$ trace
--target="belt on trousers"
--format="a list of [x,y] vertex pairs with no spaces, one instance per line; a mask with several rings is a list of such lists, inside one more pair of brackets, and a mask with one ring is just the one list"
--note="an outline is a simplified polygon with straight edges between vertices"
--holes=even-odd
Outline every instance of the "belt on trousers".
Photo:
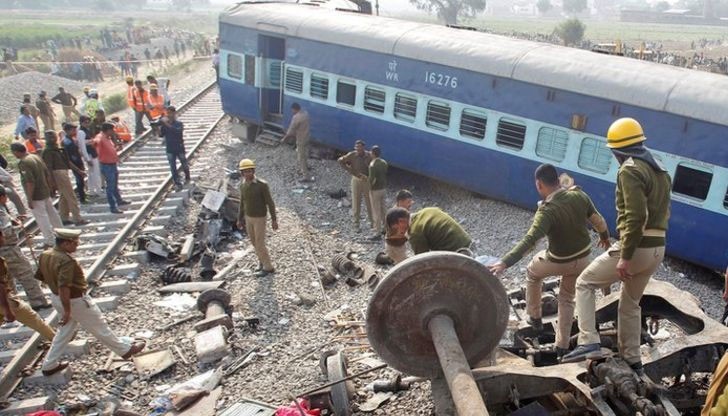
[[655,229],[647,229],[643,231],[643,237],[664,237],[666,236],[666,232],[665,230]]

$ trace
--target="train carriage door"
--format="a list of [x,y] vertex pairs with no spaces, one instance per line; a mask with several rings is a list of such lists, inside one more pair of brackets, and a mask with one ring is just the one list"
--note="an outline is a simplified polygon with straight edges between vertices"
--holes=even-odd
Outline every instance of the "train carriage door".
[[282,38],[264,35],[259,35],[259,56],[257,72],[260,76],[258,80],[260,86],[259,105],[264,123],[278,125],[282,125],[282,100],[283,96],[282,86],[283,70],[285,51],[285,40]]

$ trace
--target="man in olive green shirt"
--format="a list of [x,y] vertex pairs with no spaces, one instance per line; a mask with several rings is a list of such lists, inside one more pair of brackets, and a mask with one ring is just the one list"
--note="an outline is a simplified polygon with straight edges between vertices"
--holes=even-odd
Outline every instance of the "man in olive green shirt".
[[[70,225],[72,219],[74,224],[79,225],[84,225],[90,222],[82,218],[80,212],[80,206],[69,177],[69,170],[72,170],[83,177],[87,174],[70,161],[65,149],[59,146],[58,141],[58,137],[55,131],[45,131],[45,138],[46,146],[42,151],[41,156],[46,166],[50,172],[51,184],[51,188],[58,190],[59,194],[59,212],[63,225]],[[63,123],[64,130],[62,140],[67,131],[77,126],[67,123]]]
[[60,359],[68,345],[75,336],[78,326],[85,330],[123,359],[127,360],[144,349],[145,341],[132,342],[129,338],[120,338],[111,330],[93,299],[86,294],[88,285],[83,271],[79,263],[70,255],[78,249],[81,230],[55,228],[56,246],[43,252],[39,257],[39,264],[36,274],[36,278],[46,283],[51,291],[51,301],[59,316],[58,329],[42,366],[43,375],[50,376],[68,367],[69,363]]
[[381,239],[381,235],[385,232],[384,222],[384,218],[386,214],[385,202],[385,198],[387,183],[387,177],[388,165],[386,161],[381,158],[381,148],[376,145],[371,148],[371,152],[373,159],[369,165],[368,179],[370,190],[370,198],[372,209],[373,222],[372,227],[375,233],[373,238],[377,239]]
[[262,277],[275,272],[265,241],[267,212],[270,213],[273,231],[278,229],[276,210],[267,182],[255,176],[255,163],[249,159],[243,159],[239,164],[239,168],[242,179],[240,186],[240,200],[237,225],[240,229],[247,232],[259,260],[259,266],[255,273],[256,277]]
[[558,325],[556,325],[556,345],[558,353],[562,355],[567,351],[573,322],[575,287],[577,277],[588,266],[592,244],[587,225],[588,221],[600,235],[600,246],[606,249],[609,245],[609,235],[605,220],[596,209],[588,195],[576,186],[565,188],[561,186],[556,168],[549,164],[542,164],[535,170],[535,185],[538,193],[544,199],[540,202],[531,226],[525,237],[507,254],[498,262],[488,267],[496,276],[516,263],[544,237],[548,238],[548,249],[540,251],[531,260],[527,267],[526,303],[529,323],[538,331],[542,330],[541,292],[543,279],[550,276],[561,276],[558,299]]
[[342,168],[346,170],[351,176],[352,209],[355,229],[360,232],[360,208],[362,196],[364,197],[365,203],[370,224],[372,223],[372,208],[369,191],[369,182],[368,180],[369,166],[372,160],[372,156],[370,152],[366,151],[364,141],[360,140],[356,140],[354,150],[339,158],[338,162]]
[[387,211],[386,222],[390,231],[391,239],[408,239],[411,247],[415,255],[431,251],[449,251],[456,252],[462,249],[470,249],[472,240],[465,230],[450,216],[439,208],[435,207],[427,207],[411,215],[405,208],[394,207]]
[[600,339],[595,317],[595,290],[621,280],[622,284],[618,309],[618,340],[620,356],[638,373],[643,372],[639,349],[641,336],[641,311],[639,303],[650,278],[664,258],[666,233],[670,212],[671,177],[643,144],[647,140],[640,125],[635,119],[623,118],[612,123],[607,134],[607,144],[620,164],[616,184],[617,229],[621,239],[606,252],[595,259],[578,277],[576,286],[577,294],[576,308],[580,333],[577,348],[563,358],[570,362],[585,359],[588,355],[599,351]]

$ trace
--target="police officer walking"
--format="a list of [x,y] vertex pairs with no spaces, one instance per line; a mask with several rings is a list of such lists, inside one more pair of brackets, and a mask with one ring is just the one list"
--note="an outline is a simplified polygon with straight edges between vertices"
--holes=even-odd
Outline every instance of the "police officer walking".
[[39,309],[50,307],[50,303],[46,300],[39,283],[34,277],[34,271],[32,266],[26,257],[18,246],[20,240],[18,232],[22,227],[22,223],[12,217],[7,209],[6,204],[8,200],[7,192],[4,186],[0,186],[0,232],[3,237],[3,242],[0,246],[0,255],[4,260],[7,271],[22,285],[25,291],[28,301],[33,309]]
[[351,180],[352,208],[355,228],[360,232],[360,212],[362,195],[364,197],[368,218],[371,225],[372,223],[372,210],[369,192],[370,191],[368,178],[369,166],[372,160],[372,156],[370,152],[365,150],[365,144],[363,140],[356,140],[354,150],[339,158],[338,163],[352,176]]
[[538,252],[531,260],[527,267],[526,303],[529,323],[538,331],[543,330],[541,304],[542,280],[550,276],[561,276],[558,299],[558,325],[556,329],[556,344],[558,355],[567,353],[573,321],[576,277],[588,266],[592,243],[586,224],[588,221],[600,235],[600,246],[606,249],[609,245],[609,233],[604,219],[594,206],[588,195],[575,185],[567,189],[561,186],[556,168],[549,164],[542,164],[535,170],[535,183],[537,191],[542,198],[530,228],[525,237],[498,262],[488,268],[492,273],[499,274],[516,263],[544,237],[548,238],[548,249]]
[[595,317],[595,289],[607,286],[617,281],[622,281],[618,310],[618,339],[620,355],[638,373],[643,372],[639,349],[641,334],[641,311],[639,303],[650,278],[664,258],[666,233],[670,211],[671,178],[667,172],[644,145],[646,138],[640,124],[632,118],[621,118],[612,123],[607,134],[607,144],[620,164],[616,184],[617,227],[621,239],[592,262],[578,277],[576,287],[577,294],[576,305],[580,333],[577,348],[563,358],[567,362],[579,361],[600,349],[600,340]]
[[87,282],[81,266],[71,255],[78,247],[81,230],[57,228],[54,231],[56,238],[56,247],[47,250],[40,255],[36,278],[46,283],[52,292],[51,300],[54,307],[61,317],[58,323],[59,327],[42,366],[42,373],[47,376],[54,374],[68,367],[69,363],[60,359],[69,343],[74,337],[79,325],[112,351],[126,360],[143,350],[145,346],[145,341],[132,342],[127,339],[121,339],[113,332],[104,319],[99,308],[87,294]]
[[302,176],[300,182],[308,182],[312,179],[309,172],[308,163],[310,132],[309,116],[307,111],[301,109],[299,103],[292,103],[291,108],[293,115],[288,129],[281,141],[285,141],[292,137],[295,137],[298,167]]
[[256,270],[255,277],[262,277],[275,272],[265,241],[267,212],[271,214],[272,230],[278,230],[278,226],[275,205],[267,182],[255,176],[255,163],[249,159],[243,159],[239,164],[239,169],[242,179],[240,186],[240,203],[239,207],[237,225],[241,230],[246,231],[254,248],[259,261],[259,266]]

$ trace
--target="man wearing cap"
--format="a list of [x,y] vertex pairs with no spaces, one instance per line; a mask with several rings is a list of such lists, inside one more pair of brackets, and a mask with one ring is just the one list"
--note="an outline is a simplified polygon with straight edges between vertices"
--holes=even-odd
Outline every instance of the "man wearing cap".
[[259,260],[259,266],[256,272],[255,277],[262,277],[275,272],[274,268],[270,259],[265,240],[266,236],[266,226],[267,210],[270,214],[273,230],[277,230],[278,226],[275,206],[267,182],[255,176],[255,163],[249,159],[243,159],[239,164],[239,169],[242,179],[240,186],[240,201],[237,225],[240,229],[247,232]]
[[44,237],[47,246],[52,246],[54,241],[53,227],[62,227],[62,222],[60,217],[53,206],[52,201],[50,197],[51,193],[50,182],[51,184],[51,175],[42,159],[38,156],[27,152],[25,145],[16,142],[11,144],[11,150],[14,156],[19,160],[18,167],[21,177],[21,184],[25,192],[28,205]]
[[27,296],[28,301],[33,309],[45,308],[50,306],[46,299],[38,282],[34,277],[34,271],[29,261],[18,246],[20,241],[19,232],[22,228],[23,224],[17,219],[12,217],[6,206],[8,199],[8,194],[7,190],[4,186],[0,186],[0,234],[3,238],[3,242],[0,246],[0,257],[4,258],[6,269],[23,287]]
[[[19,298],[16,293],[16,286],[13,278],[15,274],[8,266],[4,258],[0,256],[0,318],[7,322],[13,322],[16,320],[36,331],[47,340],[50,341],[54,338],[55,332],[33,308]],[[0,234],[0,244],[3,248],[8,244],[4,239],[5,229]],[[34,279],[32,269],[30,273],[36,287],[40,290],[39,282]],[[43,303],[42,307],[47,307],[51,305],[43,298]]]
[[302,182],[309,182],[311,178],[307,163],[309,152],[310,131],[309,116],[307,111],[301,109],[300,104],[292,103],[291,108],[293,115],[287,132],[281,140],[284,142],[291,138],[295,138],[296,144],[297,160]]
[[15,140],[19,140],[21,136],[24,140],[27,137],[26,132],[29,128],[33,128],[37,131],[38,128],[33,117],[30,114],[30,109],[24,105],[20,107],[20,114],[17,120],[15,132],[14,131]]
[[161,119],[162,126],[161,127],[160,137],[164,137],[167,157],[175,186],[182,187],[177,170],[176,162],[178,158],[185,176],[185,183],[190,182],[190,172],[188,163],[186,157],[183,136],[184,125],[176,119],[176,107],[170,106],[167,110],[167,116]]
[[562,187],[556,168],[550,164],[541,164],[534,173],[536,190],[543,199],[539,204],[532,224],[525,237],[499,261],[489,267],[490,271],[497,275],[515,264],[545,236],[548,240],[548,250],[542,250],[533,256],[526,269],[527,273],[526,300],[529,324],[537,331],[543,331],[541,303],[543,279],[552,276],[561,276],[558,299],[558,325],[555,325],[557,354],[564,355],[568,350],[574,314],[574,300],[576,279],[589,263],[592,244],[587,222],[600,234],[600,246],[606,249],[609,245],[609,234],[605,220],[596,209],[588,195],[577,186]]
[[148,92],[143,87],[141,79],[134,82],[134,87],[132,91],[132,103],[131,107],[135,113],[135,133],[137,136],[143,133],[145,129],[143,122],[145,116],[151,123],[151,119],[147,111],[146,104],[148,100]]
[[168,94],[170,82],[168,78],[161,77],[157,78],[152,75],[147,75],[147,81],[150,86],[153,84],[157,85],[160,96],[161,94],[164,98],[164,106],[166,107],[170,106],[171,102],[170,98]]
[[595,299],[594,290],[622,281],[618,310],[618,340],[620,356],[638,373],[643,372],[640,355],[641,321],[640,299],[650,278],[664,258],[666,233],[670,212],[671,179],[665,168],[658,162],[644,145],[646,138],[640,124],[632,118],[621,118],[612,123],[607,134],[607,144],[620,164],[616,184],[617,229],[621,239],[593,261],[578,277],[576,285],[576,310],[580,330],[577,348],[562,359],[567,362],[582,360],[590,354],[598,352],[600,348],[600,339],[595,317]]
[[71,122],[81,115],[76,108],[77,104],[77,100],[75,96],[65,91],[64,87],[58,87],[58,94],[51,99],[51,101],[62,106],[64,114],[65,121]]
[[96,89],[91,89],[87,97],[82,104],[81,109],[81,114],[86,115],[91,118],[94,118],[98,110],[104,111],[103,104],[99,98],[98,93]]
[[113,332],[104,319],[99,308],[87,294],[87,283],[83,270],[78,262],[70,255],[76,251],[79,244],[80,230],[58,228],[54,230],[56,246],[45,251],[40,255],[36,278],[46,283],[51,291],[51,303],[60,316],[58,330],[42,366],[42,373],[47,376],[54,374],[68,367],[69,363],[60,359],[69,343],[74,337],[78,326],[91,334],[99,341],[125,360],[142,351],[145,346],[145,341],[133,342],[126,338],[121,339]]
[[352,209],[355,229],[360,232],[360,216],[361,200],[363,195],[370,225],[372,222],[372,211],[369,190],[368,173],[370,164],[372,160],[371,152],[365,150],[365,144],[363,140],[356,140],[354,150],[339,158],[338,162],[342,168],[346,170],[351,176]]
[[111,212],[119,214],[124,213],[118,207],[129,204],[122,199],[118,187],[118,171],[117,166],[119,159],[117,151],[121,146],[116,144],[113,138],[114,130],[114,125],[110,123],[104,123],[101,127],[101,131],[92,141],[97,152],[100,165],[101,172],[106,181],[106,193],[107,199]]
[[[145,104],[148,116],[150,120],[157,120],[166,115],[166,112],[164,102],[165,101],[163,96],[159,94],[158,87],[155,83],[149,86],[149,92]],[[155,135],[159,137],[159,131],[160,127],[158,122],[151,123]]]
[[386,213],[385,202],[385,198],[387,183],[387,178],[388,164],[381,156],[381,148],[376,145],[372,147],[371,152],[373,159],[369,166],[368,177],[370,192],[370,197],[372,208],[373,224],[374,234],[372,238],[377,239],[381,239],[381,235],[385,232],[384,220]]
[[[47,168],[51,174],[51,189],[56,189],[59,193],[59,212],[63,224],[67,225],[71,223],[71,219],[77,225],[82,225],[90,223],[81,217],[79,205],[69,178],[69,170],[83,177],[86,176],[85,172],[69,161],[69,157],[65,150],[59,146],[58,137],[55,131],[46,131],[45,136],[46,146],[43,150],[41,156]],[[64,136],[77,127],[74,124],[64,123],[63,130]]]
[[36,101],[36,106],[39,111],[39,116],[43,124],[44,130],[55,130],[55,112],[52,105],[48,99],[45,91],[40,91],[38,99]]

